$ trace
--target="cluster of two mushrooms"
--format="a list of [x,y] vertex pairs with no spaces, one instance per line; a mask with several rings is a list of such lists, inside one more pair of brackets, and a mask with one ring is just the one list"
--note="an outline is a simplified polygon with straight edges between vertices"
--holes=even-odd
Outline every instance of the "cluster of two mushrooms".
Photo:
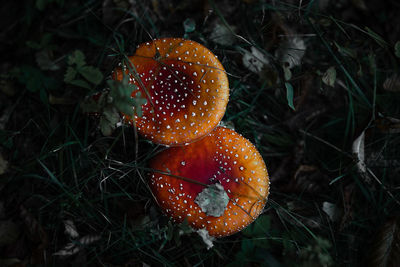
[[[207,48],[193,41],[176,38],[164,38],[140,45],[137,49],[135,55],[129,58],[136,75],[131,77],[131,82],[137,85],[138,90],[132,93],[133,98],[138,92],[147,97],[147,103],[142,106],[143,115],[127,119],[136,124],[139,133],[153,142],[170,146],[155,156],[151,161],[150,186],[158,203],[165,213],[178,223],[182,222],[186,219],[193,229],[205,229],[210,236],[219,237],[230,235],[241,230],[257,218],[265,205],[269,191],[269,181],[265,163],[256,148],[246,139],[231,129],[218,126],[225,112],[229,96],[228,80],[222,64]],[[114,79],[122,80],[122,70],[114,72]]]

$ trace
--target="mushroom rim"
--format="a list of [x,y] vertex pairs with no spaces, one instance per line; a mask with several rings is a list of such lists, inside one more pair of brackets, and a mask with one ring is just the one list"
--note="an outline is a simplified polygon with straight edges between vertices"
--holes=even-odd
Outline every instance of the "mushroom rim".
[[[230,192],[230,194],[234,195],[234,196],[248,199],[255,200],[254,201],[251,206],[251,207],[248,211],[241,207],[234,198],[229,197],[229,201],[233,201],[231,202],[238,207],[246,214],[251,218],[255,220],[258,216],[253,217],[250,213],[253,208],[257,203],[257,201],[261,201],[265,204],[266,204],[268,200],[269,194],[268,194],[264,197],[255,189],[253,187],[242,181],[245,185],[252,189],[254,192],[260,196],[260,198],[253,197],[240,194],[234,192]],[[205,184],[193,179],[177,175],[172,174],[164,171],[151,168],[146,168],[147,170],[174,178],[182,180],[187,182],[196,184],[205,187],[205,188],[209,186],[211,184]],[[154,194],[154,192],[150,189],[152,195],[156,203],[160,206],[161,206],[158,201]],[[269,180],[268,182],[268,186],[270,184]],[[223,217],[223,215],[222,215],[218,217]]]

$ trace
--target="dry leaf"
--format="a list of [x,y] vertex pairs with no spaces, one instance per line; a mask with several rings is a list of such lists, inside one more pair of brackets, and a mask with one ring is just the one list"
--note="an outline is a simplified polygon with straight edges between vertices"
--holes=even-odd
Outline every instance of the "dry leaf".
[[269,64],[269,61],[267,57],[260,51],[256,48],[255,47],[251,47],[251,52],[246,50],[244,55],[242,59],[243,65],[251,71],[255,73],[259,73],[263,70],[264,66]]
[[216,43],[222,45],[227,45],[225,46],[232,45],[235,41],[235,35],[230,31],[233,30],[234,32],[234,27],[230,26],[231,30],[225,25],[217,22],[212,29],[212,31],[210,35],[210,39]]
[[364,178],[367,183],[369,183],[372,181],[367,173],[367,168],[365,162],[365,131],[363,131],[354,141],[352,145],[352,151],[356,156],[358,161],[357,164],[357,168],[359,172]]
[[378,118],[376,121],[376,125],[382,132],[386,133],[395,134],[400,133],[400,119],[395,118],[391,117],[381,117],[383,118]]
[[215,239],[215,238],[209,235],[208,231],[204,228],[202,229],[197,230],[197,232],[203,240],[207,247],[207,249],[209,249],[213,247],[213,242]]
[[64,220],[65,232],[64,232],[65,234],[73,239],[79,237],[79,234],[73,221],[71,220]]
[[87,235],[73,242],[69,243],[63,248],[57,252],[52,255],[59,256],[70,256],[75,254],[82,250],[85,246],[89,245],[99,240],[100,240],[101,236],[97,235]]
[[371,246],[368,255],[367,265],[372,267],[395,267],[400,266],[400,223],[399,218],[394,218],[389,220],[382,226],[378,229],[377,234],[373,241]]
[[339,220],[341,214],[340,210],[337,206],[336,204],[328,202],[326,202],[326,201],[322,203],[322,209],[328,216],[331,221],[334,222],[338,221],[338,218]]
[[1,220],[0,223],[0,247],[6,245],[12,244],[13,243],[17,240],[20,233],[20,230],[17,224],[16,224],[10,220]]
[[304,55],[306,50],[306,46],[304,40],[298,37],[291,37],[286,40],[276,52],[276,55],[280,62],[287,65],[288,68],[290,69],[301,64],[301,61]]
[[31,255],[30,262],[34,264],[41,264],[45,262],[46,254],[46,249],[48,245],[48,239],[47,234],[37,220],[33,216],[24,206],[20,206],[20,218],[24,221],[25,225],[25,231],[28,235],[29,238],[35,245]]
[[6,161],[3,157],[1,153],[0,154],[0,175],[4,174],[6,171],[8,167],[8,161]]
[[393,74],[393,75],[386,79],[384,83],[383,84],[383,88],[388,91],[395,92],[399,92],[400,90],[400,75],[396,74]]
[[336,79],[336,71],[335,67],[331,66],[333,67],[328,68],[326,72],[324,74],[322,78],[322,82],[329,86],[333,87],[335,83]]

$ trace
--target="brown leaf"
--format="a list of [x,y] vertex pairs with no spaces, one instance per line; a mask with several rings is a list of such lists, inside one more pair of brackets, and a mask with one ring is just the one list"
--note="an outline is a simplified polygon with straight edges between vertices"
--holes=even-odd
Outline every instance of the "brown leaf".
[[400,217],[390,219],[382,226],[378,230],[375,238],[370,248],[370,252],[368,255],[367,265],[372,267],[393,267],[400,266]]
[[28,237],[33,244],[37,244],[32,248],[32,253],[30,261],[33,264],[40,264],[45,261],[46,253],[45,249],[47,248],[48,244],[48,238],[46,233],[42,227],[29,211],[25,207],[21,205],[20,208],[20,217],[25,222],[26,230]]
[[15,223],[11,220],[0,220],[0,246],[8,245],[13,243],[17,240],[20,233],[20,229],[16,223]]
[[400,75],[396,74],[395,74],[387,78],[383,84],[383,88],[388,91],[395,92],[399,92],[400,90]]
[[6,171],[8,167],[8,161],[5,160],[2,155],[0,151],[0,175],[4,174]]

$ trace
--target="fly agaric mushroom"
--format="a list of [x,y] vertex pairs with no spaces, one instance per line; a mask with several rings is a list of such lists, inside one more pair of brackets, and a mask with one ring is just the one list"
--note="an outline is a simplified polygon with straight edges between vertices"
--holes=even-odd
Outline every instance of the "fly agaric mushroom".
[[166,149],[152,159],[150,165],[152,169],[150,186],[157,201],[166,214],[170,216],[174,221],[179,223],[187,219],[188,223],[195,229],[206,229],[210,236],[219,237],[230,235],[240,231],[257,218],[265,205],[269,191],[269,179],[265,164],[261,156],[254,146],[246,139],[234,131],[223,127],[218,127],[204,138],[187,146],[174,147]]
[[[133,98],[140,90],[142,96],[146,96],[148,102],[142,106],[143,115],[132,118],[125,116],[126,120],[131,123],[135,123],[139,132],[145,137],[157,143],[168,145],[176,145],[185,144],[197,140],[211,132],[218,124],[224,115],[229,96],[229,88],[227,76],[222,65],[214,54],[204,46],[194,41],[177,38],[163,38],[139,45],[134,56],[129,57],[131,66],[125,69],[125,74],[130,75],[130,81],[139,88],[131,94]],[[123,73],[121,69],[117,69],[114,73],[113,78],[119,80],[123,80]]]

